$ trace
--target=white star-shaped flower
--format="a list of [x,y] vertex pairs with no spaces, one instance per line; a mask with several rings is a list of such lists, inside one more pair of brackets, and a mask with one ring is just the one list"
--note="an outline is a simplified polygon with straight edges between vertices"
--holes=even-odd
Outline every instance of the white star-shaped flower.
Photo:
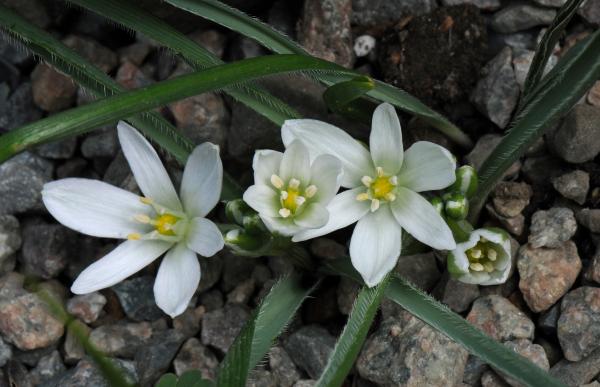
[[222,181],[222,167],[218,147],[207,142],[194,149],[185,166],[179,197],[156,152],[148,141],[136,130],[124,122],[118,122],[118,134],[120,143],[143,197],[100,181],[80,178],[69,178],[47,183],[42,190],[43,202],[50,213],[60,222],[71,229],[96,237],[128,239],[111,252],[85,269],[74,282],[71,289],[74,294],[85,294],[109,287],[137,272],[165,253],[157,274],[154,286],[155,301],[160,308],[172,317],[182,314],[197,288],[200,278],[200,267],[196,253],[206,257],[212,256],[224,247],[222,234],[214,223],[204,217],[216,206],[220,196]]

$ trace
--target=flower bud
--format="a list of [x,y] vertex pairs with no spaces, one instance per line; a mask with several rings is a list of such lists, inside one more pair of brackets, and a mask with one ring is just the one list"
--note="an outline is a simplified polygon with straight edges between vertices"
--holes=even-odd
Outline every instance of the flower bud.
[[237,224],[241,226],[243,225],[243,218],[248,215],[255,213],[242,199],[230,200],[226,205],[225,210],[226,216],[228,220]]
[[259,235],[251,235],[242,229],[232,229],[226,233],[224,238],[226,245],[236,253],[241,255],[252,256],[259,256],[265,247],[269,244],[269,240]]
[[466,198],[470,198],[474,195],[477,190],[478,186],[478,179],[477,174],[475,170],[472,166],[468,165],[464,165],[456,170],[456,180],[454,184],[451,189],[452,191],[459,192],[466,196]]
[[462,220],[466,218],[468,214],[469,208],[469,204],[467,198],[461,193],[455,192],[444,197],[444,208],[446,216],[453,219],[458,220]]
[[269,233],[262,220],[258,214],[254,212],[254,214],[248,216],[244,216],[242,221],[242,225],[246,232],[253,235],[267,233]]
[[448,270],[452,277],[464,283],[484,285],[495,285],[504,283],[507,279],[511,269],[511,251],[510,240],[507,233],[503,230],[495,228],[481,228],[473,231],[470,235],[469,239],[464,242],[457,244],[457,248],[449,253],[447,259],[447,264]]
[[443,200],[439,197],[434,197],[430,199],[430,202],[436,211],[441,215],[443,215],[444,205],[444,204]]

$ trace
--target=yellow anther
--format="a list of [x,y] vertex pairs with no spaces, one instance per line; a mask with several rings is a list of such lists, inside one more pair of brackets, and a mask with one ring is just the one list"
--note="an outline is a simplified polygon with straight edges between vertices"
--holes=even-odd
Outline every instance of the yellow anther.
[[179,218],[171,214],[166,214],[162,215],[155,220],[154,224],[158,232],[163,235],[174,236],[173,226],[178,222]]
[[288,192],[286,191],[281,191],[280,194],[280,199],[282,200],[286,200],[288,197]]
[[278,175],[274,174],[272,175],[271,176],[270,181],[273,186],[278,189],[280,189],[284,186],[284,182],[283,181]]
[[497,258],[497,254],[496,250],[490,248],[490,249],[487,250],[487,256],[490,261],[495,261]]
[[145,204],[149,205],[153,203],[153,200],[151,198],[145,197],[140,197],[140,201]]
[[390,181],[389,177],[377,177],[371,185],[370,187],[374,198],[381,199],[385,199],[387,194],[391,193],[394,188]]
[[299,206],[303,205],[306,201],[306,199],[302,196],[297,196],[295,200],[296,205]]
[[482,264],[475,262],[476,263],[471,263],[469,266],[471,270],[478,272],[484,271],[484,267]]
[[475,259],[477,259],[481,258],[482,254],[482,251],[479,249],[471,249],[470,252],[471,257]]
[[390,185],[391,183],[393,186],[397,186],[398,184],[398,180],[397,176],[393,176],[389,178]]
[[358,194],[356,197],[356,200],[361,201],[365,201],[370,199],[369,194],[365,192],[365,193]]
[[291,212],[288,208],[282,208],[279,210],[279,214],[284,218],[286,218],[290,216]]
[[300,181],[297,179],[293,178],[289,180],[288,187],[290,189],[294,189],[294,190],[298,189],[300,185]]
[[386,200],[391,202],[395,200],[396,199],[396,195],[390,192],[391,193],[386,194],[385,197]]
[[380,206],[380,201],[377,199],[373,199],[371,202],[370,210],[371,212],[375,212]]
[[128,240],[140,240],[141,238],[141,234],[139,233],[130,233],[132,234],[128,234],[127,237]]
[[494,265],[490,262],[486,262],[483,266],[484,266],[485,271],[489,273],[489,272],[493,272],[495,268],[494,269]]
[[296,201],[299,196],[298,191],[289,189],[286,191],[282,191],[286,193],[284,195],[283,192],[281,196],[282,198],[282,207],[287,209],[291,212],[295,212],[298,206],[297,201]]
[[384,175],[384,169],[382,167],[378,167],[376,168],[377,176],[379,177],[383,177]]
[[134,218],[137,222],[145,224],[149,224],[151,221],[150,217],[144,214],[136,214],[134,217]]
[[318,189],[315,185],[311,185],[307,187],[304,193],[304,194],[307,198],[311,198],[317,193]]
[[366,187],[370,187],[373,181],[373,179],[369,176],[363,176],[361,179],[362,184],[366,186]]

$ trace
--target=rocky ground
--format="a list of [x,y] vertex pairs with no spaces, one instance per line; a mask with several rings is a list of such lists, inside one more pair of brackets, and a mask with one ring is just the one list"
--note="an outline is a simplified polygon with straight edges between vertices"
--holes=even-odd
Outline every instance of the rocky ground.
[[[261,296],[278,277],[292,269],[283,257],[246,259],[225,252],[202,262],[202,282],[190,307],[183,315],[171,321],[154,304],[152,292],[154,266],[112,288],[84,296],[75,296],[67,290],[80,270],[115,246],[115,242],[82,236],[54,222],[40,202],[40,189],[45,182],[74,175],[97,179],[132,190],[137,189],[116,139],[113,126],[80,137],[38,147],[0,165],[0,386],[106,386],[99,373],[71,333],[66,331],[30,287],[32,279],[64,302],[68,311],[86,324],[90,339],[136,381],[148,387],[165,371],[178,373],[200,368],[206,378],[214,378],[219,362]],[[514,272],[505,285],[489,287],[462,284],[448,278],[439,259],[432,254],[401,257],[397,270],[496,340],[527,357],[570,386],[600,386],[596,378],[600,372],[600,163],[600,85],[599,81],[562,122],[550,130],[509,171],[491,195],[483,221],[506,228],[513,236]],[[460,160],[478,166],[499,140],[514,111],[538,38],[564,0],[506,1],[502,0],[368,0],[230,1],[299,40],[311,53],[402,87],[449,117],[478,141],[468,153],[451,145],[440,133],[404,119],[405,138],[410,142],[425,139],[451,148]],[[348,386],[519,386],[445,337],[387,300],[348,380]],[[140,35],[131,34],[95,16],[57,2],[3,0],[116,78],[126,88],[136,88],[190,71],[185,64]],[[253,374],[250,386],[308,387],[319,375],[350,310],[357,287],[352,282],[330,278],[320,288],[271,351],[267,360]],[[210,93],[173,103],[160,111],[196,142],[211,141],[220,145],[227,169],[247,184],[251,180],[249,160],[256,148],[281,148],[279,129],[245,107],[220,94]],[[9,41],[0,41],[0,133],[90,100],[83,90]],[[171,22],[196,41],[227,61],[266,54],[256,43],[202,21],[145,0],[147,7]],[[309,117],[340,124],[359,139],[368,137],[368,126],[343,122],[326,111],[321,98],[322,88],[305,78],[288,77],[264,82],[267,88]],[[600,24],[600,1],[587,0],[555,50],[549,66]],[[327,259],[344,248],[349,235],[343,231],[308,244],[315,258]],[[181,174],[173,163],[174,178]]]

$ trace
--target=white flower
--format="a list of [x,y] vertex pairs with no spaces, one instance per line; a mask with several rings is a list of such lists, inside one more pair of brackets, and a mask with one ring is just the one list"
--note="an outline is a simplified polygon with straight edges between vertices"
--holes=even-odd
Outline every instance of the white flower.
[[289,143],[284,153],[268,150],[260,150],[255,153],[253,164],[255,184],[249,187],[244,194],[243,198],[245,202],[257,212],[267,227],[271,230],[287,236],[292,236],[303,230],[322,227],[327,223],[329,216],[326,206],[339,190],[342,171],[342,166],[339,160],[330,155],[321,155],[315,158],[311,164],[309,153],[305,145],[300,140]]
[[467,241],[458,244],[455,250],[449,253],[447,260],[448,269],[451,275],[459,281],[470,284],[489,285],[495,285],[503,283],[507,280],[511,267],[511,246],[509,238],[504,230],[493,228],[484,228],[472,231]]
[[307,146],[312,157],[322,154],[332,154],[342,162],[343,172],[341,185],[350,189],[335,196],[328,206],[330,217],[328,223],[320,229],[303,231],[294,236],[293,241],[302,241],[329,233],[358,221],[351,238],[350,251],[352,262],[368,286],[375,286],[394,268],[401,249],[401,229],[405,230],[418,240],[436,249],[453,250],[456,245],[450,230],[436,209],[417,192],[443,189],[455,181],[455,161],[451,154],[443,148],[430,142],[417,142],[403,153],[402,135],[399,120],[392,105],[385,103],[377,107],[373,116],[370,137],[370,151],[341,129],[320,121],[303,119],[286,121],[282,128],[282,138],[286,146],[296,139],[301,139]]
[[111,252],[85,269],[74,282],[71,289],[74,294],[85,294],[109,287],[137,272],[166,252],[159,268],[154,286],[156,304],[171,317],[181,314],[186,308],[198,285],[200,278],[200,267],[196,253],[209,258],[224,247],[223,237],[216,225],[205,217],[216,205],[220,196],[222,180],[222,166],[217,145],[206,143],[199,146],[190,155],[184,170],[179,198],[167,173],[156,152],[145,138],[127,123],[118,122],[118,135],[123,150],[143,197],[100,181],[78,178],[69,178],[48,183],[43,188],[42,197],[47,210],[61,223],[82,233],[98,237],[128,239]]

